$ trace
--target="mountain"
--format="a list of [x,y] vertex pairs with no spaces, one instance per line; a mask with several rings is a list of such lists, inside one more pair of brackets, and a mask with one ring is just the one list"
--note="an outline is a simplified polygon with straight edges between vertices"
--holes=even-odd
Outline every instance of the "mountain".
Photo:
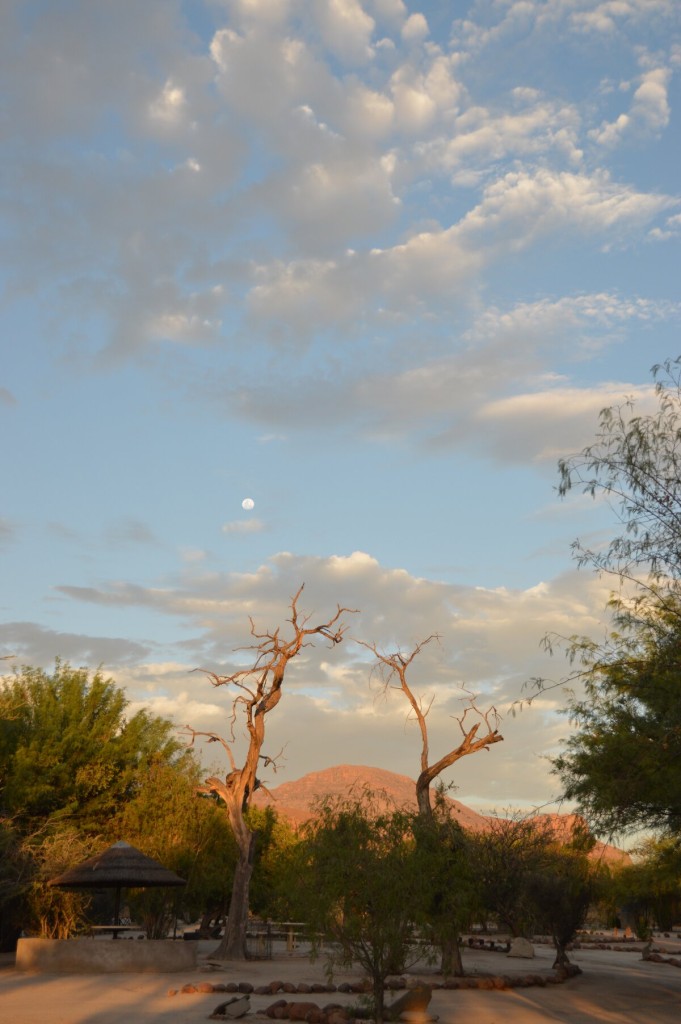
[[[416,811],[415,782],[411,778],[375,767],[351,765],[340,765],[317,772],[309,773],[298,780],[284,783],[274,788],[268,787],[268,794],[260,790],[255,794],[254,804],[261,807],[273,806],[279,816],[297,827],[313,817],[315,805],[326,797],[344,797],[367,788],[377,795],[385,794],[386,804],[391,803],[398,807]],[[489,830],[491,819],[476,812],[457,800],[445,798],[462,827],[473,832]],[[592,854],[593,859],[602,859],[609,863],[629,862],[627,854],[608,844],[597,843]],[[541,815],[550,819],[557,834],[568,834],[577,819],[575,815]]]
[[[353,791],[359,793],[366,787],[379,796],[385,794],[387,804],[392,803],[398,807],[416,811],[415,783],[411,778],[378,768],[352,765],[340,765],[317,772],[310,773],[298,780],[284,783],[274,789],[270,788],[271,799],[261,792],[256,793],[254,802],[260,807],[273,806],[280,816],[297,826],[314,816],[314,805],[326,796],[337,797],[347,796]],[[488,827],[486,819],[460,802],[446,798],[461,825],[474,831],[479,831]]]

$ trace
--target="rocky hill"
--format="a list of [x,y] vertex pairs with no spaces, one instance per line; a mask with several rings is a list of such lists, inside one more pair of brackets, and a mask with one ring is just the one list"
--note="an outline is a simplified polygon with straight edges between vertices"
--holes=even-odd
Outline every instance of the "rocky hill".
[[[378,796],[384,795],[386,804],[416,810],[415,783],[411,778],[375,767],[351,765],[340,765],[317,772],[310,773],[298,780],[284,783],[276,787],[268,787],[271,798],[260,790],[255,797],[255,804],[262,807],[273,806],[281,817],[297,827],[314,816],[316,805],[326,797],[340,797],[355,793],[360,794],[366,787]],[[459,801],[447,797],[447,801],[463,828],[476,832],[488,830],[491,819],[476,812]],[[597,843],[592,856],[612,863],[629,860],[628,855],[608,844]],[[549,815],[558,834],[569,832],[576,816],[567,815]]]

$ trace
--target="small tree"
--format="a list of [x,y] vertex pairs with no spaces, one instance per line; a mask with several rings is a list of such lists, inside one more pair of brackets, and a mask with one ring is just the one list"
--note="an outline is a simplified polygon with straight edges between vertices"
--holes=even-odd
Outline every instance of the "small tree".
[[[224,779],[212,776],[205,781],[202,791],[216,793],[224,802],[238,849],[238,858],[234,875],[227,928],[215,955],[224,959],[246,959],[246,930],[249,907],[249,892],[254,863],[256,832],[249,826],[248,812],[256,788],[264,788],[257,774],[260,763],[276,766],[276,759],[262,753],[266,732],[266,719],[279,703],[286,671],[291,660],[318,637],[325,638],[333,647],[342,641],[346,628],[342,622],[342,615],[351,610],[338,606],[335,614],[319,625],[309,626],[309,616],[300,616],[298,602],[303,589],[302,585],[290,602],[292,635],[283,638],[278,627],[274,632],[258,633],[251,618],[251,634],[256,642],[248,649],[256,651],[253,666],[227,675],[205,672],[215,687],[228,686],[235,691],[232,706],[230,735],[227,739],[211,732],[199,732],[187,726],[192,744],[197,737],[207,737],[209,742],[218,742],[226,753],[231,769]],[[242,764],[238,766],[235,754],[235,725],[240,716],[244,723],[247,739],[247,749]]]
[[322,805],[317,818],[307,825],[304,840],[296,851],[290,885],[300,914],[308,923],[314,948],[318,950],[322,939],[330,975],[335,966],[349,966],[356,962],[365,970],[372,983],[374,1017],[378,1024],[384,1020],[384,985],[388,975],[402,971],[422,957],[425,951],[415,930],[415,923],[422,917],[428,883],[425,871],[419,869],[417,848],[412,835],[413,816],[397,810],[379,810],[373,794],[366,792],[358,799],[329,801]]
[[474,849],[473,858],[482,913],[496,918],[499,924],[513,936],[531,937],[536,923],[536,905],[530,890],[530,880],[541,871],[547,860],[548,851],[554,841],[554,832],[548,819],[513,816],[508,818],[491,818],[489,830],[470,837]]
[[437,797],[433,815],[417,814],[412,825],[417,846],[416,869],[423,874],[425,885],[423,911],[421,921],[425,933],[440,952],[440,969],[443,975],[463,976],[464,971],[459,940],[462,931],[469,927],[477,905],[473,854],[474,848],[469,836],[455,819],[444,799]]
[[527,881],[527,888],[534,907],[535,925],[551,934],[557,952],[553,967],[563,967],[569,963],[567,948],[584,925],[590,907],[596,896],[596,875],[585,851],[573,846],[560,846],[555,843],[545,851],[542,865],[530,875]]

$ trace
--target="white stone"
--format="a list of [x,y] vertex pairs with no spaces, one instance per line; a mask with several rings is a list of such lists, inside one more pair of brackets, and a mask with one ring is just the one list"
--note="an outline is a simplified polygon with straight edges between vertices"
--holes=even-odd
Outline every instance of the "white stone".
[[510,949],[506,956],[512,957],[527,958],[534,958],[535,954],[532,943],[528,940],[522,937],[517,937],[512,939]]

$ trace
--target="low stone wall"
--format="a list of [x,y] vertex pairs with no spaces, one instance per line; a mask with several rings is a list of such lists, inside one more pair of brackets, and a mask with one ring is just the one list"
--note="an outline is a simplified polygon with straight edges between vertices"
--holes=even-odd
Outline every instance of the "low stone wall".
[[98,940],[87,938],[60,940],[56,939],[22,938],[17,943],[16,964],[17,970],[50,973],[96,974],[115,973],[172,973],[195,970],[197,962],[197,943],[168,940]]

